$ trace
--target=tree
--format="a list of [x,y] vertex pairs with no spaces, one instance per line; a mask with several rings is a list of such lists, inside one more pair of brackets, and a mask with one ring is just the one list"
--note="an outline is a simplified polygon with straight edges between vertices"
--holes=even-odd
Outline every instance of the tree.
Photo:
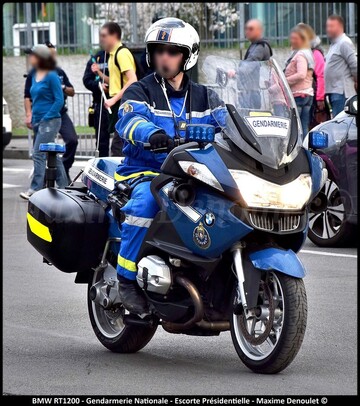
[[[125,42],[133,42],[133,37],[132,33],[135,28],[139,42],[145,37],[146,30],[151,26],[154,16],[175,17],[180,18],[188,22],[198,30],[201,39],[214,39],[217,34],[224,34],[226,30],[235,27],[239,18],[239,13],[236,7],[236,3],[95,3],[96,16],[95,20],[117,21],[122,28],[123,34],[123,38]],[[136,27],[132,27],[131,20],[131,11],[136,4]],[[94,20],[86,16],[82,20],[92,25]]]

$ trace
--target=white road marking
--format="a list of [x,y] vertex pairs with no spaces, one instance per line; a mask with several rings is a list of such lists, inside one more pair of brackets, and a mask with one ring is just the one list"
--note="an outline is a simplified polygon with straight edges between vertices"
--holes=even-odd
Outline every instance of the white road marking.
[[3,189],[12,188],[22,187],[20,186],[22,185],[15,185],[11,184],[3,183]]
[[299,254],[304,253],[317,255],[330,256],[338,257],[353,258],[357,258],[357,255],[347,254],[343,254],[339,253],[339,254],[323,251],[304,250],[301,250]]
[[73,167],[77,167],[82,168],[86,166],[87,162],[88,161],[75,161],[72,166]]
[[7,167],[3,168],[3,171],[6,172],[30,172],[31,170],[32,169],[16,168],[5,168]]

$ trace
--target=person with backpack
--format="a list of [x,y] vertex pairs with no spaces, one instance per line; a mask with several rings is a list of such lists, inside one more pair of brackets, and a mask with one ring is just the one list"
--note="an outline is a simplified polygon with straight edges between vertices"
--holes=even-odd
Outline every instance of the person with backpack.
[[329,110],[325,102],[325,87],[324,74],[325,62],[324,51],[321,45],[321,39],[316,34],[313,28],[309,25],[305,23],[300,23],[296,25],[305,31],[309,38],[314,61],[313,81],[314,95],[313,102],[310,113],[310,124],[309,129],[310,129],[321,123],[330,119]]
[[246,22],[245,29],[245,36],[251,43],[245,54],[244,59],[245,63],[240,64],[237,70],[229,70],[227,73],[229,78],[237,77],[239,93],[239,98],[238,100],[239,106],[250,107],[257,109],[261,109],[261,97],[259,89],[260,69],[258,61],[268,61],[273,54],[270,43],[263,37],[263,25],[261,21],[257,19],[251,19]]
[[124,91],[133,83],[138,80],[136,62],[134,57],[128,48],[123,45],[121,41],[122,32],[120,26],[115,22],[107,22],[101,27],[100,34],[104,47],[104,51],[109,53],[108,68],[109,72],[109,76],[104,75],[98,64],[94,63],[91,68],[93,72],[100,76],[100,80],[104,82],[104,86],[108,85],[109,97],[104,104],[104,108],[111,108],[112,112],[109,117],[109,134],[115,133],[111,144],[111,156],[121,156],[123,144],[122,140],[114,127],[118,119],[118,112]]
[[273,53],[270,43],[263,37],[263,25],[261,21],[257,19],[252,19],[247,21],[245,27],[245,36],[251,43],[244,56],[244,60],[249,61],[264,61],[269,60]]

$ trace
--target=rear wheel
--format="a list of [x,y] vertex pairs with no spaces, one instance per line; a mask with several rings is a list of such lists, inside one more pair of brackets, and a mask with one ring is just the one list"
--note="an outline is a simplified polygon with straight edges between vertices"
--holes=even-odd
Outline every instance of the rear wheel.
[[[241,314],[233,314],[231,318],[231,332],[232,340],[239,357],[246,366],[257,373],[272,374],[282,371],[293,361],[301,346],[305,332],[307,316],[307,302],[304,284],[302,279],[296,279],[280,273],[273,271],[266,274],[261,281],[257,307]],[[234,303],[236,309],[239,302],[237,290],[235,288]]]
[[89,318],[94,331],[100,342],[108,349],[114,352],[123,353],[131,353],[139,351],[146,346],[156,332],[157,325],[149,327],[129,325],[123,324],[123,318],[125,314],[125,308],[120,304],[115,304],[111,309],[106,309],[101,305],[91,300],[90,295],[90,290],[93,285],[103,279],[103,270],[100,269],[94,272],[93,280],[88,285],[88,290],[87,295]]
[[342,194],[338,185],[332,180],[329,177],[319,194],[310,205],[308,237],[315,244],[321,247],[335,247],[346,246],[350,244],[354,237],[355,226],[347,222],[347,209],[350,204],[350,199]]

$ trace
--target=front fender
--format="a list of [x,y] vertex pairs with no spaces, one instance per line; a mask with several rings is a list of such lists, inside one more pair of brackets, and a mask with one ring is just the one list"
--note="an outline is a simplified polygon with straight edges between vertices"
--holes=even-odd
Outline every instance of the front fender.
[[254,267],[265,271],[276,270],[290,276],[297,278],[302,278],[306,275],[306,271],[303,265],[300,260],[297,256],[296,253],[291,250],[284,250],[276,248],[268,248],[263,250],[254,252],[249,255],[249,257]]

